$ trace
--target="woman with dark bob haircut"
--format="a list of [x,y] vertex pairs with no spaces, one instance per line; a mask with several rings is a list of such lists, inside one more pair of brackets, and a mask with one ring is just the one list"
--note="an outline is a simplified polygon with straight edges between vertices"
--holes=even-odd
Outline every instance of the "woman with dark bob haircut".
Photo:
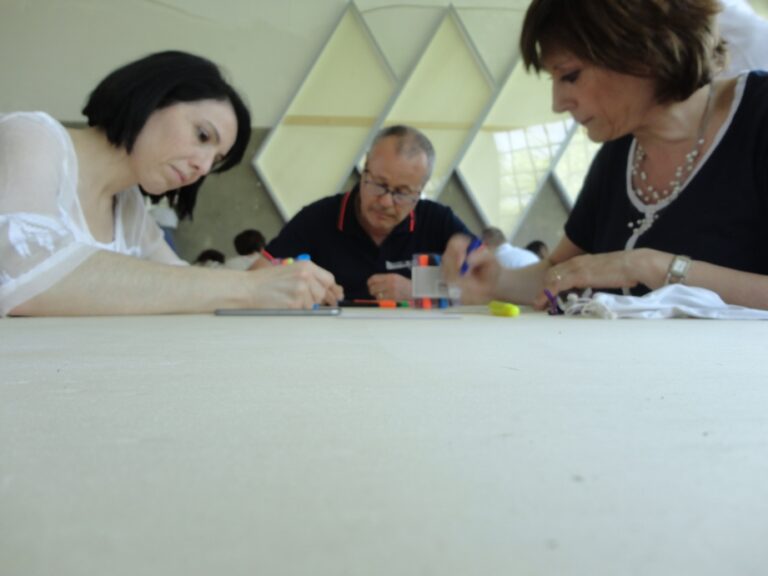
[[721,6],[716,0],[532,0],[525,17],[520,44],[524,65],[552,76],[554,111],[569,113],[593,141],[604,143],[594,160],[566,226],[564,237],[547,260],[523,269],[502,271],[486,253],[470,256],[470,272],[461,278],[458,271],[466,250],[467,238],[452,238],[444,260],[446,276],[458,283],[467,302],[481,302],[494,298],[546,306],[551,297],[565,290],[590,288],[641,294],[669,284],[682,283],[716,292],[726,303],[768,310],[768,82],[768,73],[749,70],[733,78],[717,76],[726,61],[725,43],[720,39],[715,21]]
[[241,162],[250,136],[250,115],[238,93],[225,81],[218,67],[205,58],[178,51],[155,53],[119,68],[107,76],[92,93],[83,111],[88,120],[88,128],[68,129],[43,112],[20,112],[0,115],[0,315],[97,315],[207,312],[219,308],[250,307],[308,307],[342,297],[331,274],[309,262],[254,271],[241,271],[192,267],[181,261],[164,241],[162,233],[145,209],[141,192],[156,198],[168,194],[180,217],[191,216],[198,187],[207,173],[224,171]]
[[[178,102],[192,102],[207,99],[230,102],[237,119],[237,134],[235,142],[228,154],[210,170],[215,173],[223,172],[240,163],[249,142],[251,127],[250,114],[237,92],[225,81],[216,65],[207,59],[178,51],[167,51],[154,54],[126,65],[114,71],[101,81],[91,94],[83,110],[89,125],[101,128],[113,145],[123,148],[130,153],[137,137],[150,115],[156,110]],[[195,182],[166,193],[171,206],[175,208],[180,219],[192,216],[198,190],[204,180],[204,175]],[[159,201],[161,195],[155,195],[152,200]]]

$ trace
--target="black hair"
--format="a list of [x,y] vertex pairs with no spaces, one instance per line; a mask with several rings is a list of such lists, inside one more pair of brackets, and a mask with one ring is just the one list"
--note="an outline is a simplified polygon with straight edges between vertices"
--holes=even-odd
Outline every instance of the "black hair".
[[[192,102],[208,99],[231,102],[237,121],[237,133],[235,142],[228,154],[212,171],[218,173],[226,171],[241,161],[249,142],[251,129],[250,114],[242,99],[232,86],[223,78],[221,71],[216,64],[202,57],[179,51],[166,51],[152,54],[118,68],[105,77],[92,92],[82,112],[87,117],[89,126],[99,127],[105,131],[108,140],[117,147],[121,147],[130,153],[140,132],[151,114],[155,111],[180,102]],[[198,189],[205,178],[200,178],[194,183],[162,195],[152,195],[152,201],[157,202],[165,195],[180,218],[192,217]]]
[[223,253],[215,249],[206,249],[201,251],[193,263],[198,264],[203,264],[207,262],[216,262],[222,264],[225,262],[225,257]]
[[525,246],[525,250],[526,249],[536,254],[543,259],[548,251],[547,244],[540,240],[533,240]]
[[263,249],[266,243],[265,237],[263,235],[260,231],[253,229],[246,229],[235,236],[234,241],[234,245],[236,250],[239,255],[249,255],[258,252]]

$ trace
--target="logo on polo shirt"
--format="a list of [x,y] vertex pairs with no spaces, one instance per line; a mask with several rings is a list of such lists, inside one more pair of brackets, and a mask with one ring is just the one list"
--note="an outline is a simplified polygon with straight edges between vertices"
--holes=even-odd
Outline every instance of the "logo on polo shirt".
[[385,261],[386,270],[394,270],[407,269],[411,268],[411,260],[405,260],[407,261],[393,262]]

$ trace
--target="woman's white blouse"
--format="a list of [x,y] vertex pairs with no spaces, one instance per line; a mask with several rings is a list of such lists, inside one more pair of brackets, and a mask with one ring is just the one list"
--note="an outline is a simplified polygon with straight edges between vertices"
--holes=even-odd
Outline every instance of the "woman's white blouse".
[[13,308],[50,288],[100,249],[145,259],[180,265],[187,264],[175,256],[164,241],[162,232],[146,211],[140,191],[136,186],[121,192],[115,198],[115,224],[113,242],[106,244],[98,241],[91,235],[81,208],[77,191],[78,165],[74,147],[67,131],[61,124],[45,113],[18,112],[0,116],[0,316],[7,315]]

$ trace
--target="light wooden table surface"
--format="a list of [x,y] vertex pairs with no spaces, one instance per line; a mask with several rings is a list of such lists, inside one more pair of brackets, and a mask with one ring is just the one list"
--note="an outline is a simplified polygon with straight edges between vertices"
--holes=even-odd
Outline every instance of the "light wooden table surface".
[[346,310],[340,318],[223,318],[204,316],[0,320],[0,572],[1,576],[69,575],[398,575],[646,575],[652,576],[765,575],[768,562],[768,323],[688,320],[616,321],[558,318],[530,312],[515,319],[490,317],[481,310],[467,309],[450,319],[382,310]]

